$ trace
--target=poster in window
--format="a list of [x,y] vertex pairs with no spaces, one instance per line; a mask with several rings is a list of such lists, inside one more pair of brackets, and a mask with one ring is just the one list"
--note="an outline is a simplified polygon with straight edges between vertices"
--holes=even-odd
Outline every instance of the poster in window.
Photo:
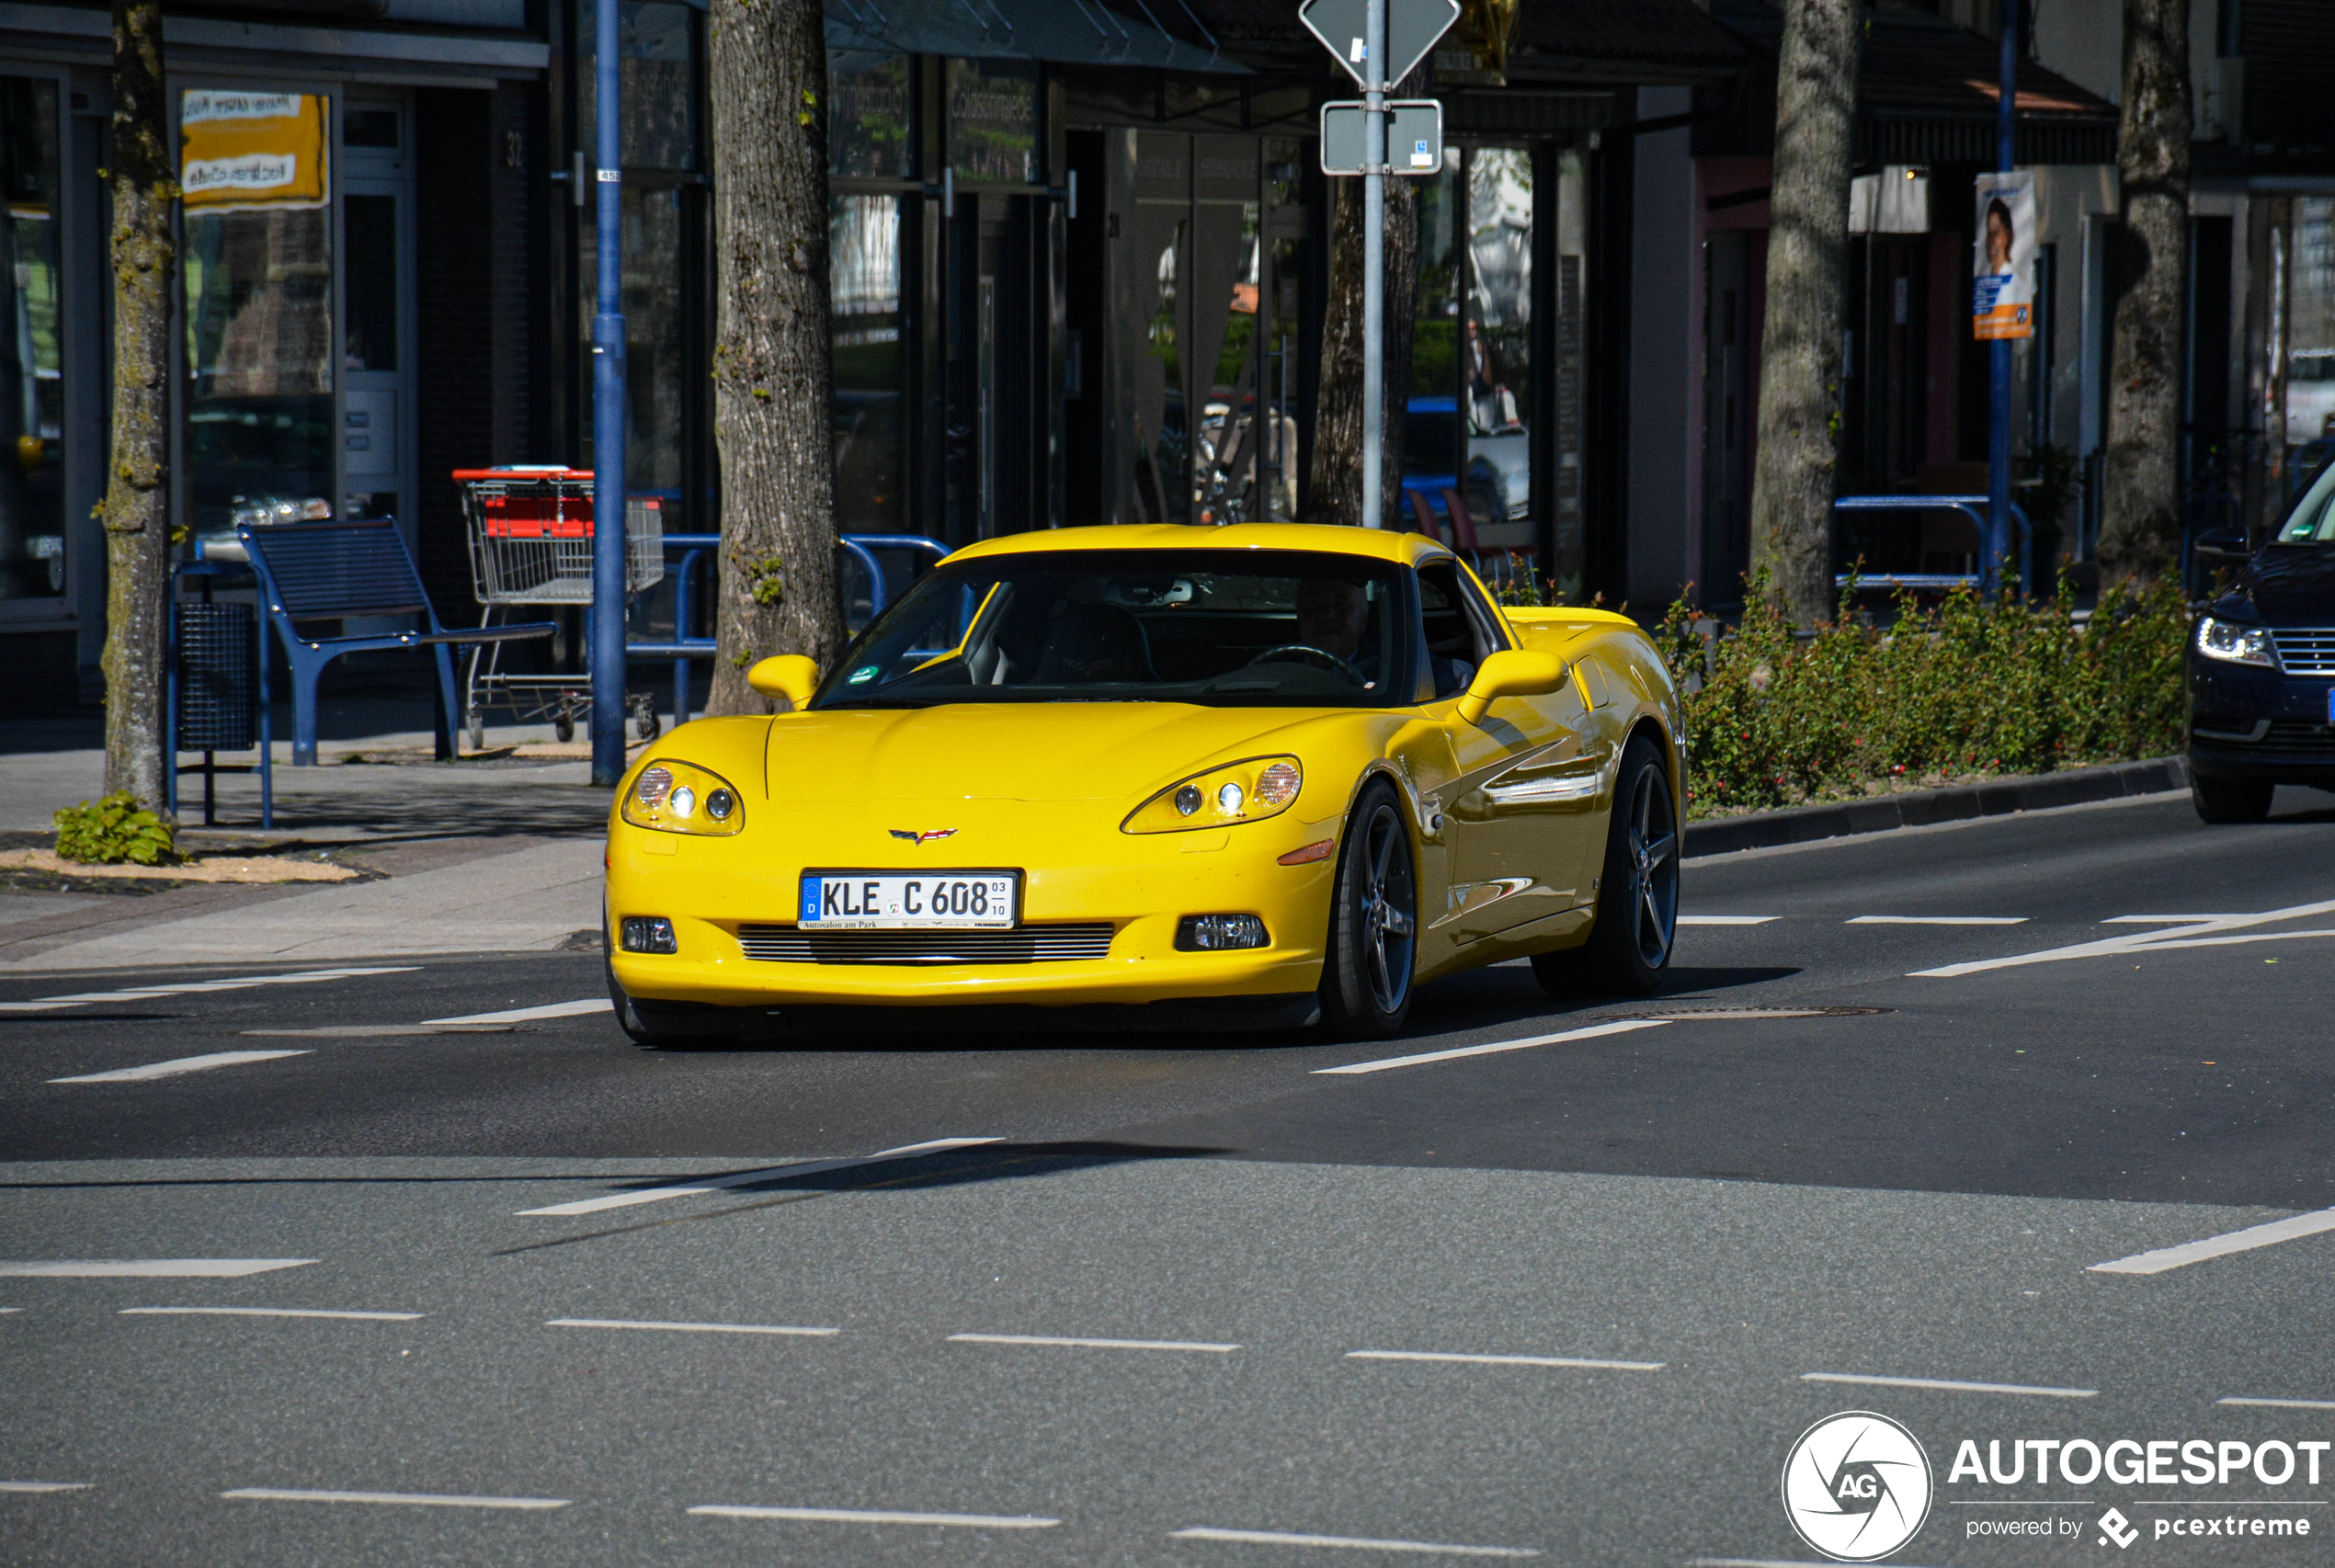
[[316,95],[260,92],[190,90],[181,96],[182,200],[187,210],[266,210],[321,205],[327,198],[325,97]]

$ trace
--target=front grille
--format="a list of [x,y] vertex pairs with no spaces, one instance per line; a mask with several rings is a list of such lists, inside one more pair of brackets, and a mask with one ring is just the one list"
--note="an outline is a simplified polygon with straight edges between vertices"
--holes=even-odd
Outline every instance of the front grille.
[[2320,761],[2335,762],[2335,724],[2292,719],[2272,721],[2266,734],[2247,748],[2254,755]]
[[1110,923],[1027,926],[1017,929],[806,931],[789,925],[744,925],[737,934],[746,958],[758,961],[833,964],[1012,964],[1105,959],[1115,931]]
[[2305,675],[2335,675],[2335,627],[2273,630],[2271,633],[2281,662],[2287,673]]

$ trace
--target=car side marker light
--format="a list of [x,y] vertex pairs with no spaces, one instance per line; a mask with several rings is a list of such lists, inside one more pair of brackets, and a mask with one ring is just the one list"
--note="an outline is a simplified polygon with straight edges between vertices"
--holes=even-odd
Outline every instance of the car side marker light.
[[1278,863],[1286,866],[1294,866],[1314,863],[1328,858],[1335,853],[1336,839],[1324,839],[1292,851],[1278,857]]

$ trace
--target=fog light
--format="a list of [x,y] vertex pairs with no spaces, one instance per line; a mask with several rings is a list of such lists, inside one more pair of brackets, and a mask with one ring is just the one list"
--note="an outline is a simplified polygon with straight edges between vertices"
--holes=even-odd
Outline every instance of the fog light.
[[671,955],[677,953],[678,948],[673,926],[669,918],[661,916],[623,916],[620,922],[621,949],[628,952]]
[[1196,786],[1186,784],[1178,790],[1174,797],[1174,808],[1179,816],[1189,817],[1198,810],[1202,800],[1201,792]]
[[735,799],[730,790],[724,788],[717,788],[710,792],[706,799],[706,811],[708,817],[718,823],[726,821],[735,807]]
[[1269,937],[1263,920],[1255,915],[1230,914],[1184,916],[1179,923],[1174,946],[1180,951],[1208,951],[1255,949],[1268,946]]

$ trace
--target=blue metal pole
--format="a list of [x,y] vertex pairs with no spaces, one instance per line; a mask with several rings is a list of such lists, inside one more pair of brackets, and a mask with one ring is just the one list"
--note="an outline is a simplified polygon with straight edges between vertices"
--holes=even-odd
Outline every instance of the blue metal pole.
[[613,786],[624,772],[626,542],[625,538],[627,426],[625,325],[621,303],[620,0],[595,0],[598,309],[593,320],[594,390],[594,510],[593,603],[589,644],[592,680],[591,745],[593,782]]
[[[2004,572],[2010,557],[2013,368],[2012,343],[1999,337],[1990,343],[1991,400],[1988,448],[1989,506],[1985,567],[1985,592],[1991,597],[2002,592]],[[2017,52],[2017,21],[2022,0],[2000,0],[1999,82],[1997,171],[2009,172],[2015,167],[2014,131]]]

